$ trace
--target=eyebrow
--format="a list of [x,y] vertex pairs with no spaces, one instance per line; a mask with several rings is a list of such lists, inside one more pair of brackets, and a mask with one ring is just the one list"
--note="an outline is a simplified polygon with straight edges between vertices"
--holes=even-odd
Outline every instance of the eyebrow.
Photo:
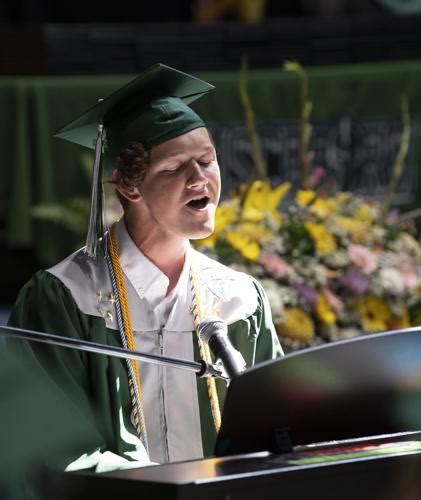
[[[158,164],[163,161],[170,160],[175,160],[179,158],[180,156],[184,156],[185,155],[185,151],[179,150],[181,151],[174,151],[167,155],[163,155],[155,158],[152,161],[153,164],[157,163]],[[209,145],[211,146],[207,146],[200,151],[199,156],[202,156],[216,151],[214,145]]]

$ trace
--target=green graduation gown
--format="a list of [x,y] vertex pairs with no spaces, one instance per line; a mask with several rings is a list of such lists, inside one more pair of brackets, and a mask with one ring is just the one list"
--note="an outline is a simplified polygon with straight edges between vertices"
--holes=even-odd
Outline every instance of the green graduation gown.
[[[130,420],[131,409],[126,361],[118,358],[20,340],[13,340],[8,343],[8,358],[15,360],[16,384],[6,395],[2,406],[10,408],[16,400],[25,410],[15,422],[15,428],[23,429],[28,421],[32,432],[10,432],[10,444],[12,448],[17,433],[24,451],[16,453],[9,465],[24,463],[23,467],[15,466],[19,473],[27,467],[33,470],[35,465],[46,464],[69,470],[89,468],[99,471],[151,464]],[[20,293],[9,321],[9,325],[121,347],[120,335],[116,327],[111,285],[105,261],[88,259],[82,249],[48,271],[39,271],[25,286]],[[190,249],[190,253],[195,258],[206,315],[217,315],[228,323],[229,336],[234,345],[242,354],[248,366],[281,355],[282,351],[273,327],[269,305],[263,289],[255,280],[245,274],[236,272]],[[212,455],[215,434],[205,379],[197,379],[196,387],[203,455]],[[142,338],[142,318],[137,317],[143,301],[130,277],[130,252],[125,256],[124,228],[120,226],[119,241],[135,332]],[[184,302],[191,300],[189,287],[182,285],[186,291],[184,300],[178,301],[174,307],[184,307],[185,323],[176,316],[175,320],[185,329],[191,315]],[[191,325],[189,338],[194,358],[198,359],[197,342]],[[225,383],[217,381],[218,393],[222,407],[225,394]]]

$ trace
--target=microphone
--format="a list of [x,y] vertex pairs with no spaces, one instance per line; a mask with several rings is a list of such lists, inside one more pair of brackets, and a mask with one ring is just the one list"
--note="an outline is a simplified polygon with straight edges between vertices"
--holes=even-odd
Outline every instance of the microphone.
[[245,370],[246,364],[242,355],[232,344],[228,336],[226,323],[219,319],[215,318],[210,318],[200,323],[197,328],[197,332],[201,340],[207,343],[212,353],[216,359],[221,365],[227,376],[230,379],[238,375]]

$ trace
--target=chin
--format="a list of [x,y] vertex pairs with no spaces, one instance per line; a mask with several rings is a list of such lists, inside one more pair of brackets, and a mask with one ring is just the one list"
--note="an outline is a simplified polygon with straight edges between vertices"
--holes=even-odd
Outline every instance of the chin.
[[206,238],[211,235],[214,231],[214,224],[210,225],[212,226],[207,227],[203,227],[194,231],[191,231],[189,238],[191,240],[197,240]]

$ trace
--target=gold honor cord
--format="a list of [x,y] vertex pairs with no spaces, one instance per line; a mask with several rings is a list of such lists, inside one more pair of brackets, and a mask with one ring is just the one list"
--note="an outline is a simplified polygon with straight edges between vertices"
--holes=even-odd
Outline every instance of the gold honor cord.
[[[200,305],[201,301],[201,298],[199,294],[200,286],[197,280],[198,275],[196,270],[195,263],[192,259],[189,275],[192,299],[192,308],[193,318],[196,329],[200,355],[203,360],[208,364],[212,364],[211,356],[208,344],[202,341],[198,333],[198,326],[204,319]],[[221,425],[221,414],[218,394],[217,392],[215,378],[211,377],[206,378],[208,393],[214,424],[218,433]]]
[[[108,252],[110,256],[117,286],[117,299],[121,305],[122,319],[128,348],[134,350],[135,344],[129,306],[124,278],[119,257],[119,250],[115,238],[115,222],[111,227],[109,233],[109,245]],[[200,305],[199,284],[197,280],[197,274],[193,261],[190,268],[189,276],[192,298],[192,308],[194,323],[197,331],[197,327],[203,320],[202,310]],[[217,433],[221,425],[221,415],[218,395],[214,378],[208,377],[206,381],[213,419]],[[144,416],[143,401],[138,366],[136,360],[131,360],[131,364],[135,376],[135,380],[138,390],[142,415]],[[207,363],[211,365],[212,361],[208,345],[197,336],[199,348],[200,356]],[[131,393],[134,413],[137,413],[136,398]],[[137,426],[140,426],[138,414],[137,416]],[[146,429],[144,433],[146,436]]]
[[[118,246],[115,237],[115,222],[111,227],[109,233],[109,246],[108,251],[111,260],[115,278],[118,297],[116,297],[120,304],[125,335],[127,343],[127,347],[131,350],[135,350],[135,343],[129,305],[123,272],[121,266]],[[135,426],[139,434],[144,436],[144,443],[146,439],[146,428],[142,432],[140,428],[144,425],[143,418],[139,418],[139,413],[136,402],[134,382],[138,389],[141,417],[144,417],[143,399],[142,395],[138,365],[135,360],[130,360],[135,378],[133,382],[129,376],[129,382],[133,408]],[[189,277],[192,297],[192,308],[194,323],[197,331],[197,327],[203,320],[202,311],[200,305],[199,285],[197,279],[197,273],[193,262],[190,269]],[[218,395],[214,378],[208,377],[206,381],[213,419],[217,433],[221,425],[221,415]],[[199,348],[200,356],[207,363],[211,365],[212,361],[208,345],[197,336]]]
[[[119,256],[119,251],[115,236],[115,222],[111,227],[109,233],[109,238],[108,253],[110,257],[114,273],[117,295],[116,299],[120,306],[125,339],[129,350],[135,350],[135,342],[129,305],[125,283]],[[138,364],[136,360],[126,360],[130,364],[131,370],[129,370],[129,387],[132,406],[132,416],[134,425],[145,446],[148,451],[147,440],[146,427],[144,419],[145,412],[144,411]]]

